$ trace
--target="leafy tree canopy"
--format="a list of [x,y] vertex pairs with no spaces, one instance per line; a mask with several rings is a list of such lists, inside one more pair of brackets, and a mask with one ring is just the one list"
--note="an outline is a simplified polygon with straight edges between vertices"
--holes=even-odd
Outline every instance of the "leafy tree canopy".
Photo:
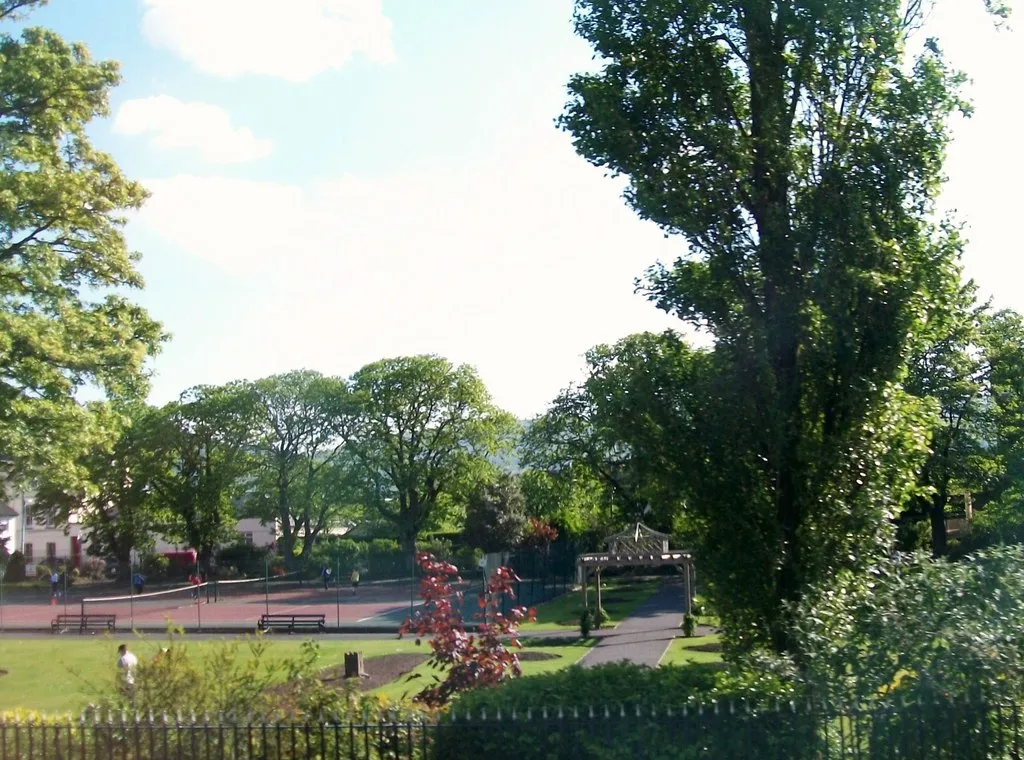
[[659,307],[709,332],[715,340],[699,438],[707,452],[693,461],[702,486],[689,488],[689,507],[704,526],[702,556],[724,620],[745,647],[762,640],[783,651],[792,647],[784,612],[809,584],[865,561],[889,542],[891,518],[911,492],[927,441],[927,410],[898,388],[915,335],[930,315],[944,310],[958,289],[960,240],[953,225],[933,223],[951,114],[969,110],[959,93],[964,77],[947,67],[937,43],[913,44],[928,3],[911,0],[792,1],[576,0],[575,24],[602,64],[597,72],[573,76],[562,124],[586,159],[628,179],[627,201],[638,214],[685,240],[688,250],[674,264],[652,268],[643,289]]
[[[113,443],[118,431],[117,417],[76,401],[81,389],[99,389],[109,399],[123,401],[144,396],[148,386],[142,366],[164,338],[158,325],[124,294],[143,285],[135,266],[139,254],[128,251],[122,232],[125,212],[139,208],[146,196],[142,186],[126,179],[110,156],[91,147],[86,130],[93,118],[107,116],[109,91],[120,82],[116,63],[92,61],[84,45],[70,45],[52,31],[29,27],[18,37],[0,33],[0,454],[18,477],[26,479],[45,470],[45,477],[74,487],[83,481],[78,452]],[[42,4],[39,0],[0,0],[0,23]]]
[[488,458],[510,446],[518,427],[513,416],[497,408],[476,372],[467,365],[455,366],[439,356],[425,355],[382,360],[368,364],[351,377],[349,412],[351,424],[346,436],[348,447],[354,458],[366,502],[397,528],[410,555],[416,536],[435,519],[446,498],[456,494],[467,495],[474,485],[494,471]]

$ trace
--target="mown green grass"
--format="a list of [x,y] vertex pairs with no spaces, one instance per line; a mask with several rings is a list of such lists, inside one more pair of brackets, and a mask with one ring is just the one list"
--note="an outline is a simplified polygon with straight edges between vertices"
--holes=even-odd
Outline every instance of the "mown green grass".
[[[618,578],[602,582],[602,605],[609,617],[604,627],[613,627],[631,614],[645,601],[656,592],[660,585],[660,580],[647,578],[641,579]],[[582,592],[571,592],[536,606],[537,615],[536,622],[524,624],[521,629],[525,632],[551,630],[578,629],[580,615],[583,609],[583,599]],[[591,606],[596,605],[596,596],[592,585],[588,592],[588,601]]]
[[[131,636],[98,636],[87,638],[64,637],[47,639],[0,638],[0,668],[9,672],[0,677],[0,710],[23,708],[53,713],[76,712],[90,701],[114,688],[116,674],[117,646],[124,642],[141,659],[153,656],[164,642],[161,637],[139,638]],[[342,662],[344,652],[361,651],[366,658],[388,654],[421,651],[412,639],[381,639],[377,640],[319,641],[318,666],[325,667]],[[278,640],[266,638],[267,648],[262,660],[269,666],[300,657],[303,639]],[[201,655],[225,644],[238,643],[239,660],[245,661],[252,656],[244,638],[226,639],[187,642],[189,648],[195,647]]]
[[[561,670],[575,664],[595,642],[594,640],[581,641],[570,644],[559,643],[551,645],[544,644],[542,639],[538,639],[533,643],[522,648],[521,652],[532,651],[545,652],[557,657],[553,659],[522,661],[523,677]],[[405,676],[375,690],[370,693],[395,701],[409,701],[416,693],[432,683],[434,675],[441,676],[441,672],[433,669],[424,663]],[[424,653],[429,654],[429,647],[424,643]]]
[[672,640],[660,663],[662,665],[681,665],[691,663],[708,663],[721,662],[722,658],[720,652],[707,652],[694,649],[694,647],[710,644],[720,644],[720,636],[716,634],[688,638],[678,637]]

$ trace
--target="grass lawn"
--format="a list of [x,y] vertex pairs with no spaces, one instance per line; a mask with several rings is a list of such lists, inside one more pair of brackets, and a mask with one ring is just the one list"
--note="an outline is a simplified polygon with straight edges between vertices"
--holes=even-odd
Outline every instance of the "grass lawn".
[[[114,687],[118,643],[126,643],[140,659],[154,655],[164,641],[164,637],[136,638],[129,636],[97,636],[90,638],[20,639],[0,637],[0,669],[9,671],[0,677],[0,711],[17,708],[35,709],[49,713],[76,712],[96,695]],[[324,667],[341,662],[345,651],[361,651],[367,658],[386,654],[420,651],[412,639],[381,639],[360,641],[320,641],[320,660]],[[304,639],[284,640],[270,637],[264,659],[268,664],[298,657]],[[239,659],[251,656],[243,638],[194,641],[187,645],[203,652],[232,641],[239,642]]]
[[686,638],[678,637],[671,642],[660,663],[662,665],[681,665],[691,663],[709,663],[722,661],[721,653],[704,651],[694,648],[709,645],[715,645],[720,643],[720,636],[716,634],[706,636]]
[[[543,639],[535,639],[533,643],[518,650],[522,653],[532,651],[555,655],[555,659],[529,660],[521,662],[524,677],[550,672],[566,668],[576,663],[594,644],[596,640],[581,641],[570,644],[544,645]],[[374,690],[373,694],[397,701],[410,698],[416,693],[431,683],[431,677],[438,673],[424,664],[419,666],[410,674],[398,680]],[[408,676],[419,673],[419,678],[409,681]],[[424,643],[424,653],[429,653],[429,647]]]
[[[604,627],[613,627],[627,617],[641,604],[656,592],[660,584],[660,579],[645,578],[641,579],[615,578],[602,582],[602,606],[610,617]],[[537,622],[525,624],[520,628],[525,634],[533,631],[579,629],[579,618],[583,608],[582,592],[570,592],[552,600],[536,606]],[[588,600],[591,605],[597,604],[592,584],[588,594]]]

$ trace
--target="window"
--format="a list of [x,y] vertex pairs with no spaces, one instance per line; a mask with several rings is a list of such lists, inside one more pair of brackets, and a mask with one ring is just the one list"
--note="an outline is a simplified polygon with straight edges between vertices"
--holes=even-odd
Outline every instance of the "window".
[[24,555],[26,562],[31,562],[33,559],[33,547],[32,543],[24,543]]
[[51,542],[47,542],[46,547],[46,555],[48,560],[55,559],[57,554],[56,547],[56,543]]
[[33,517],[31,512],[29,509],[25,509],[24,514],[24,519],[25,527],[33,527]]
[[254,536],[252,532],[243,532],[242,535],[244,542],[250,545],[254,544]]

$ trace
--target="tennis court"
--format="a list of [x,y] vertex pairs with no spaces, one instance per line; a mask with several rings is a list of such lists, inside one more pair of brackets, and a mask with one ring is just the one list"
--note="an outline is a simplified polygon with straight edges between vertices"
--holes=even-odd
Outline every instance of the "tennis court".
[[5,603],[2,608],[3,628],[34,628],[49,629],[51,621],[59,614],[117,615],[117,629],[162,629],[169,623],[188,628],[236,628],[240,630],[254,630],[262,614],[324,614],[328,627],[347,626],[399,625],[408,615],[412,604],[417,602],[414,586],[408,581],[365,585],[354,595],[349,587],[332,587],[328,590],[312,581],[255,579],[244,581],[226,581],[177,588],[136,595],[89,597],[67,601],[59,600],[53,606],[49,601]]

